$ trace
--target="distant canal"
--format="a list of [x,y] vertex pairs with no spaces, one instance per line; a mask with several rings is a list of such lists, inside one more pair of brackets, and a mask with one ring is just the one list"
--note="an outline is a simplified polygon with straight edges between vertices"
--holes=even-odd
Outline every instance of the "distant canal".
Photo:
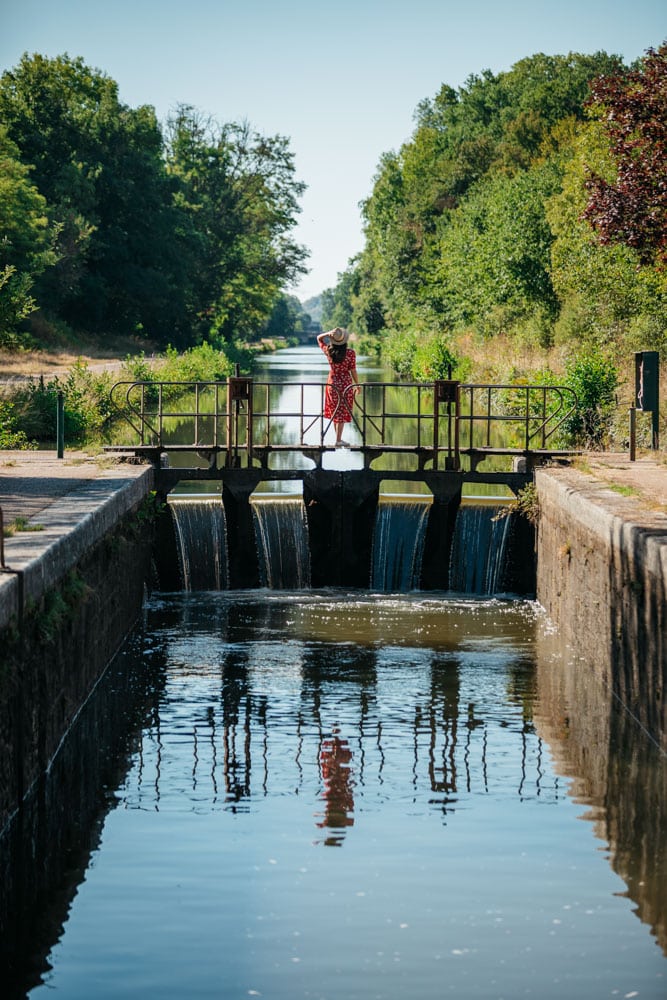
[[[119,734],[103,772],[99,818],[71,856],[68,878],[46,905],[33,935],[32,970],[18,995],[106,1000],[125,998],[272,998],[276,1000],[430,1000],[440,997],[591,1000],[612,997],[664,1000],[667,993],[666,761],[636,725],[561,652],[537,608],[530,602],[464,599],[453,595],[262,591],[153,595],[144,619],[100,689],[105,715],[119,715]],[[91,762],[100,744],[99,726],[87,726],[84,712],[71,754],[70,777]]]

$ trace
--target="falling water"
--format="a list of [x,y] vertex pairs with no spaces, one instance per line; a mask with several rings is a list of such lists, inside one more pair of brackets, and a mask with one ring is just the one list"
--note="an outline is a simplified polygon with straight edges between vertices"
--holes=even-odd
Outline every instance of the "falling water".
[[261,585],[272,589],[304,589],[310,587],[310,559],[306,513],[301,496],[277,499],[251,498],[259,565]]
[[228,567],[225,512],[220,498],[189,498],[171,498],[169,504],[175,528],[183,586],[186,591],[211,590],[224,590],[228,588]]
[[378,504],[373,541],[371,576],[371,589],[387,592],[405,592],[419,588],[427,520],[430,503],[423,501],[392,501]]
[[504,565],[511,517],[506,516],[496,520],[499,507],[484,505],[461,505],[457,515],[452,544],[450,563],[450,589],[457,592],[480,595],[491,595],[502,590]]

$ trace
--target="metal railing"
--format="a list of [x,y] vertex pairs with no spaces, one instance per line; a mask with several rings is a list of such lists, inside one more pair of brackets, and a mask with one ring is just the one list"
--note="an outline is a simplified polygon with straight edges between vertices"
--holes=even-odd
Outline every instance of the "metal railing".
[[[460,468],[462,455],[522,453],[548,449],[574,411],[578,401],[570,388],[552,385],[464,384],[446,379],[427,383],[364,382],[346,404],[352,411],[353,449],[363,452],[367,463],[382,452],[416,453],[437,467]],[[227,466],[264,461],[270,452],[299,451],[312,455],[333,446],[332,418],[324,417],[327,386],[320,382],[270,382],[235,376],[224,382],[119,382],[110,390],[113,405],[137,436],[127,447],[165,451],[190,450],[225,453]]]

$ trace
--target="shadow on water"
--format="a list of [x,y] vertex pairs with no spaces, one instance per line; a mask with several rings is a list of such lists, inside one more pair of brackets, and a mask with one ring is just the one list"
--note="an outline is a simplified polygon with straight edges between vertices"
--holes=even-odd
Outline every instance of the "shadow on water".
[[136,633],[114,660],[96,686],[63,741],[46,774],[28,794],[21,810],[14,816],[0,838],[0,862],[2,893],[0,948],[0,978],[5,996],[24,997],[27,990],[41,982],[49,968],[48,953],[61,934],[70,907],[98,844],[106,814],[116,806],[115,791],[126,773],[137,748],[142,726],[156,715],[164,682],[163,660],[159,649]]
[[635,913],[650,929],[663,952],[667,955],[667,758],[614,696],[600,684],[553,632],[543,632],[538,635],[537,682],[540,710],[535,724],[548,743],[560,773],[572,780],[571,794],[589,809],[584,817],[593,823],[596,835],[607,847],[610,864],[627,885],[626,896],[635,903]]

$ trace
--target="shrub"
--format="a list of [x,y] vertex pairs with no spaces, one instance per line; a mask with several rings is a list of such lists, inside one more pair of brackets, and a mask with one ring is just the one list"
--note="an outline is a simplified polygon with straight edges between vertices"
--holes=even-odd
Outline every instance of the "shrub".
[[64,398],[64,432],[66,443],[81,443],[87,439],[99,437],[105,426],[111,411],[109,392],[111,385],[111,376],[106,372],[99,374],[91,372],[87,363],[80,360],[70,370],[64,378],[56,377],[46,382],[42,379],[16,392],[13,402],[17,421],[26,437],[40,441],[55,441],[57,433],[57,416],[58,394],[62,391]]
[[24,430],[20,429],[17,425],[19,417],[16,411],[15,404],[7,400],[0,400],[0,449],[5,450],[9,449],[24,450],[37,448],[37,442],[29,440]]
[[401,378],[408,379],[413,378],[413,365],[417,347],[417,335],[412,331],[391,331],[386,334],[383,344],[383,356],[395,373]]
[[575,411],[567,423],[566,428],[572,438],[574,443],[583,447],[597,450],[602,449],[611,426],[616,401],[615,396],[618,383],[618,371],[613,361],[602,353],[594,352],[578,356],[567,364],[565,384],[575,392],[578,401]]

